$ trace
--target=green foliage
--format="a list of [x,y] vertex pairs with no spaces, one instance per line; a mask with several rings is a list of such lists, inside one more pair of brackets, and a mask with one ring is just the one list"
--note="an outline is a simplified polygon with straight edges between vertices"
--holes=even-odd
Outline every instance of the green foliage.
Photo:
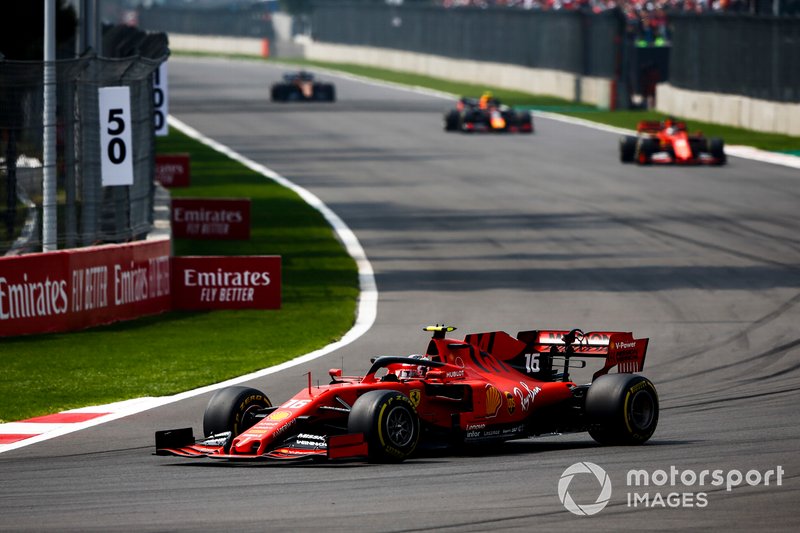
[[175,196],[219,196],[252,198],[251,241],[174,241],[175,255],[214,255],[277,254],[283,257],[283,302],[281,310],[194,312],[173,312],[79,332],[3,339],[0,354],[0,421],[11,421],[88,405],[95,405],[137,397],[167,395],[206,385],[277,364],[321,347],[340,338],[353,324],[358,293],[358,279],[355,263],[338,242],[321,215],[288,190],[188,138],[175,132],[158,142],[159,153],[190,152],[192,157],[192,188],[172,190]]

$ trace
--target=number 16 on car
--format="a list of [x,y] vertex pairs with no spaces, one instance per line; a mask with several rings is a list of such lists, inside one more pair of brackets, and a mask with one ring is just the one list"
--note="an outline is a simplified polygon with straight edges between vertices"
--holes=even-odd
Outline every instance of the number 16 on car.
[[101,173],[103,186],[128,185],[133,185],[133,156],[132,152],[130,87],[106,87],[99,89],[99,109],[101,153]]

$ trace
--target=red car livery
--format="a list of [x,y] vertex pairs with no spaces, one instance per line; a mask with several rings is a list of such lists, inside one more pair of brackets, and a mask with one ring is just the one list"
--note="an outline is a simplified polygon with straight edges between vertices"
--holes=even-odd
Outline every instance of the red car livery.
[[[156,432],[156,454],[198,458],[203,457],[232,460],[297,459],[367,459],[373,462],[400,462],[422,449],[456,447],[472,444],[489,444],[545,434],[586,431],[602,444],[642,444],[652,436],[658,421],[658,396],[652,383],[640,375],[649,339],[635,339],[629,332],[525,331],[514,337],[502,331],[467,335],[463,340],[445,336],[456,328],[431,325],[424,330],[434,333],[423,355],[376,357],[364,376],[343,376],[340,369],[332,369],[328,385],[312,385],[312,378],[294,397],[274,407],[265,393],[242,385],[221,389],[212,396],[204,414],[204,438],[195,441],[191,427]],[[589,357],[604,361],[589,385],[571,382],[569,369],[584,367]]]
[[620,159],[623,163],[634,162],[641,164],[692,164],[721,165],[726,163],[723,140],[716,138],[706,139],[701,132],[689,133],[685,123],[670,118],[662,122],[656,121],[641,121],[637,127],[637,136],[622,136],[619,141]]

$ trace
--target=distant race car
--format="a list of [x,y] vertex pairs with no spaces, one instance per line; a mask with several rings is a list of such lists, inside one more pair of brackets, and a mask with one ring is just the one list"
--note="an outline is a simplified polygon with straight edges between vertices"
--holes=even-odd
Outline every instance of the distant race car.
[[479,98],[468,98],[462,97],[455,108],[444,113],[444,131],[481,132],[505,132],[534,133],[532,114],[528,111],[519,111],[502,104],[489,93],[485,93]]
[[641,164],[694,164],[723,165],[726,161],[723,140],[716,138],[706,139],[701,132],[688,133],[686,123],[670,119],[663,121],[641,121],[637,127],[637,136],[622,136],[619,141],[620,159],[623,163],[634,162]]
[[[473,444],[490,445],[513,439],[557,433],[586,431],[601,444],[634,445],[645,443],[655,431],[659,416],[659,399],[654,385],[641,374],[649,339],[635,339],[630,332],[592,332],[552,330],[524,331],[514,337],[502,331],[467,335],[463,340],[445,337],[454,327],[430,326],[423,329],[433,333],[424,355],[376,357],[364,376],[343,376],[341,369],[330,369],[330,384],[314,386],[309,372],[307,385],[288,401],[274,407],[264,392],[239,385],[218,390],[209,400],[203,419],[204,437],[196,441],[191,427],[155,433],[156,454],[232,460],[352,459],[363,458],[375,462],[398,462],[425,448],[452,448]],[[586,367],[586,358],[598,358],[604,363],[587,385],[570,381],[570,369]],[[616,366],[618,373],[607,373]]]
[[315,80],[314,74],[304,71],[283,74],[283,81],[273,84],[271,90],[271,97],[272,101],[282,102],[293,101],[321,101],[334,102],[336,97],[334,84],[328,83],[323,83]]

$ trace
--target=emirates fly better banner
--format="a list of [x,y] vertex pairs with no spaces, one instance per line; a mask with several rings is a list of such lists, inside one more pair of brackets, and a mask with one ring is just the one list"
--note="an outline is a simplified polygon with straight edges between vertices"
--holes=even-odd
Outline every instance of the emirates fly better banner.
[[250,199],[172,198],[171,221],[172,230],[174,238],[236,240],[248,240],[250,236]]
[[75,330],[166,311],[171,308],[170,279],[170,241],[164,240],[121,245],[112,245],[0,258],[0,337],[39,333]]
[[190,155],[187,153],[178,153],[176,154],[157,154],[155,171],[157,180],[165,187],[169,188],[190,186],[191,179],[190,174]]
[[173,310],[250,309],[279,309],[281,305],[281,256],[204,256],[170,257],[170,240],[160,240],[118,245],[110,245],[0,258],[0,337],[76,330]]
[[189,310],[218,309],[278,309],[281,305],[281,256],[185,256],[172,258],[173,294],[174,309]]

